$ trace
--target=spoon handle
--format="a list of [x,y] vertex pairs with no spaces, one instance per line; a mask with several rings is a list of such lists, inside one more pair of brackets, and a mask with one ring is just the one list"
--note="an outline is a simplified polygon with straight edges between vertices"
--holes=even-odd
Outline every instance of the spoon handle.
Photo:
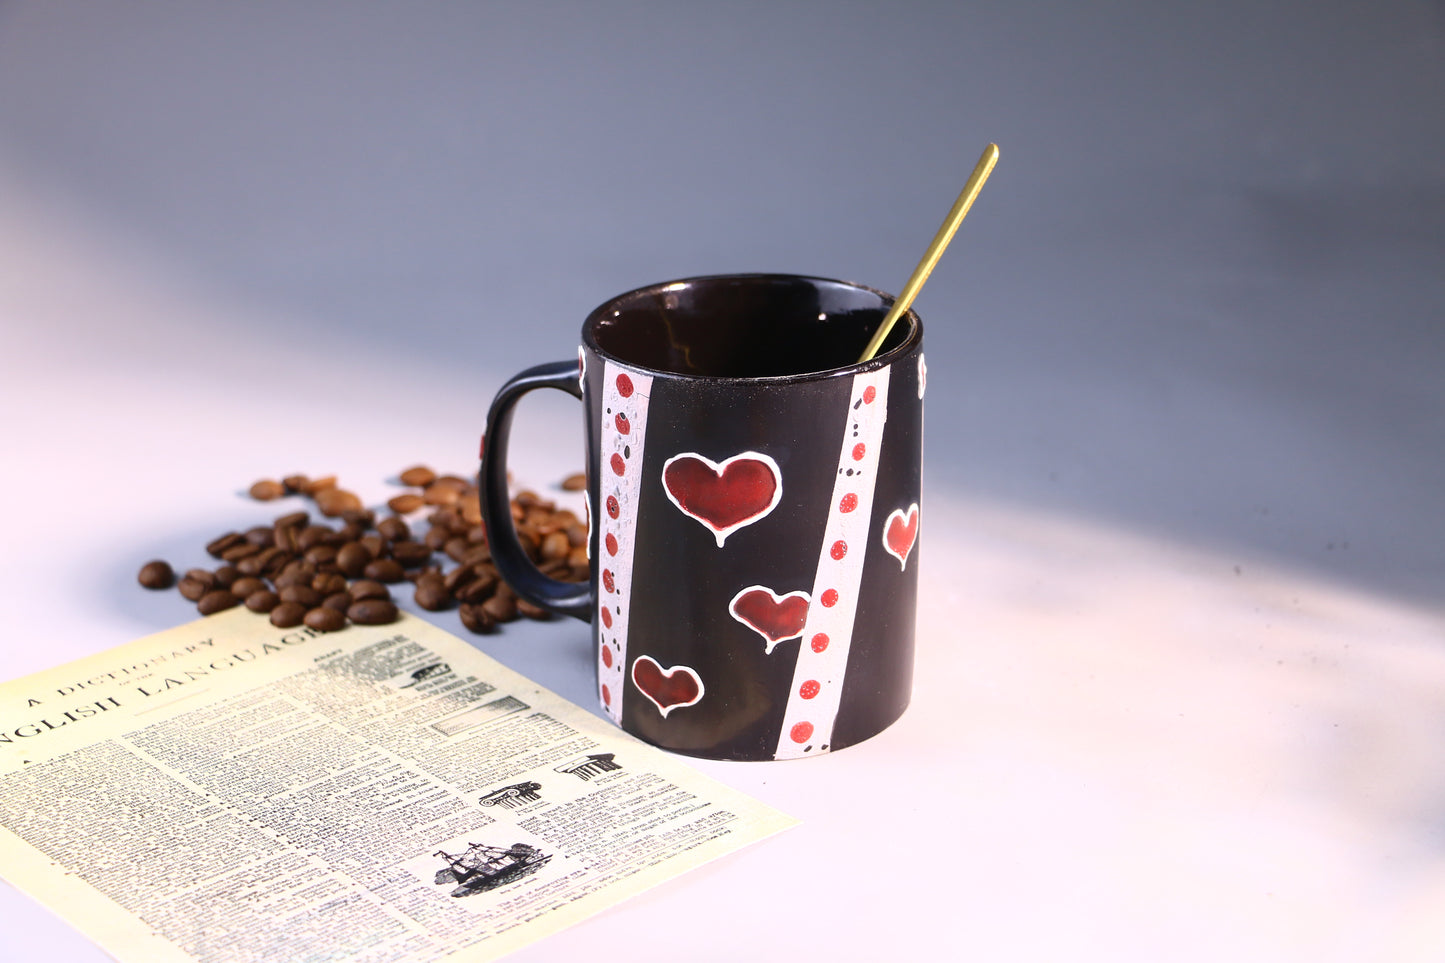
[[888,313],[859,358],[859,363],[871,360],[877,352],[894,324],[908,309],[958,228],[998,160],[999,150],[996,144],[990,143],[986,148],[942,225]]

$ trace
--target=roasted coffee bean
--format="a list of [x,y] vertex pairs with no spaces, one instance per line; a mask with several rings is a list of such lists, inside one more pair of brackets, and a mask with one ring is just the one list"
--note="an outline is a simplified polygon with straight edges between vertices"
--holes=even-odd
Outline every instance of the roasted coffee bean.
[[473,549],[472,544],[464,537],[453,537],[448,539],[443,547],[443,552],[454,561],[460,564]]
[[579,472],[568,475],[561,481],[560,486],[563,490],[570,491],[580,491],[585,490],[587,483],[587,479],[584,473]]
[[409,514],[422,508],[425,504],[423,496],[413,493],[403,493],[388,500],[387,505],[389,509],[398,514]]
[[453,603],[453,597],[444,585],[432,582],[418,582],[414,596],[414,600],[418,606],[428,611],[440,611],[450,607]]
[[266,558],[261,573],[267,577],[271,577],[279,573],[296,558],[292,553],[284,550],[277,546],[274,555],[263,554]]
[[345,591],[341,591],[330,594],[323,600],[322,605],[344,613],[355,603],[350,593]]
[[432,551],[420,542],[410,541],[403,541],[392,544],[391,549],[391,556],[405,568],[415,568],[426,564],[432,558]]
[[461,605],[459,615],[462,623],[469,631],[479,634],[492,633],[496,629],[497,620],[479,605]]
[[410,528],[403,519],[395,517],[387,517],[375,525],[376,529],[379,534],[388,540],[394,542],[406,540],[411,537]]
[[385,583],[396,583],[404,580],[405,573],[400,563],[390,558],[378,558],[367,564],[363,573],[367,579],[373,580]]
[[[244,606],[251,611],[262,614],[271,612],[281,604],[279,597],[275,592],[263,588],[252,592],[244,597]],[[298,605],[297,609],[304,609]]]
[[304,528],[309,522],[309,514],[305,511],[296,511],[276,518],[273,524],[273,528]]
[[436,473],[426,466],[418,465],[402,471],[399,476],[400,481],[405,485],[415,487],[424,487],[436,479]]
[[314,524],[306,527],[297,534],[297,546],[303,553],[319,545],[330,544],[335,534],[334,530],[324,525]]
[[378,534],[373,533],[361,536],[357,542],[371,554],[372,558],[381,558],[389,555],[389,543]]
[[589,561],[585,545],[573,547],[570,551],[567,558],[570,565],[575,568],[580,567],[586,569],[589,565]]
[[253,499],[265,501],[273,500],[286,494],[286,488],[282,483],[271,479],[263,479],[252,484],[249,490],[249,494]]
[[299,551],[298,538],[299,526],[284,526],[278,523],[274,529],[274,545],[289,553],[293,554]]
[[328,517],[339,517],[349,510],[361,509],[363,505],[359,496],[347,490],[336,488],[331,488],[319,492],[314,496],[316,504],[321,513]]
[[470,604],[478,604],[493,596],[500,581],[498,577],[487,573],[482,573],[453,590],[453,594],[461,601]]
[[268,588],[265,581],[259,578],[251,576],[243,576],[236,579],[227,586],[235,594],[243,599],[247,598],[251,593]]
[[242,537],[249,543],[265,549],[274,543],[274,533],[271,526],[256,526],[247,530]]
[[288,570],[281,573],[272,580],[277,592],[292,585],[302,585],[309,586],[316,574],[308,569],[291,569],[288,565]]
[[543,539],[540,550],[542,558],[550,560],[565,558],[571,549],[571,545],[565,532],[558,530],[550,533]]
[[467,529],[466,534],[466,538],[473,544],[479,544],[487,542],[486,528],[482,525],[474,525]]
[[335,562],[344,574],[353,578],[362,575],[366,566],[372,559],[371,552],[358,542],[347,542],[340,547],[335,556]]
[[482,521],[479,496],[475,491],[463,493],[458,502],[458,510],[463,521],[469,525],[479,525]]
[[346,610],[346,615],[352,622],[362,625],[375,625],[386,624],[396,621],[399,613],[396,604],[388,599],[364,599],[354,603]]
[[521,615],[534,620],[548,620],[552,617],[552,613],[547,609],[527,601],[519,599],[516,603],[517,612]]
[[138,581],[144,587],[150,589],[167,589],[174,585],[176,581],[175,573],[170,564],[163,560],[153,560],[142,566],[138,574]]
[[205,594],[213,588],[212,583],[203,581],[186,576],[180,579],[176,586],[182,597],[193,602],[197,601]]
[[233,607],[240,603],[240,599],[227,589],[213,589],[201,596],[197,603],[197,608],[201,615],[210,615]]
[[512,500],[515,504],[525,510],[537,506],[550,504],[535,491],[528,489],[522,489]]
[[279,595],[282,601],[299,603],[309,609],[319,605],[322,601],[324,596],[307,584],[290,584],[280,589]]
[[257,554],[261,551],[259,547],[243,540],[222,551],[221,559],[228,562],[236,562],[244,558]]
[[443,575],[443,584],[450,591],[454,591],[462,585],[477,578],[477,570],[471,567],[458,565]]
[[303,557],[314,565],[321,565],[335,561],[338,553],[337,547],[327,544],[317,544],[306,550]]
[[341,517],[345,523],[359,525],[365,528],[370,528],[376,523],[376,514],[373,510],[364,508],[344,510]]
[[212,556],[219,559],[226,550],[244,541],[244,536],[237,532],[229,532],[218,537],[207,544],[205,548],[206,552]]
[[428,530],[422,541],[432,551],[442,551],[445,543],[453,537],[448,530],[433,524]]
[[354,600],[361,600],[371,598],[380,598],[387,599],[391,597],[389,589],[378,581],[366,579],[353,582],[349,588]]
[[430,515],[428,521],[433,528],[439,527],[451,532],[459,528],[465,527],[461,521],[459,514],[450,508],[437,508]]
[[460,499],[462,493],[457,489],[448,485],[443,485],[438,481],[427,486],[423,494],[424,502],[429,505],[446,506],[455,506]]
[[346,590],[348,586],[347,578],[342,574],[322,571],[315,576],[310,584],[312,588],[326,595]]
[[302,489],[302,493],[313,497],[323,491],[335,488],[337,484],[337,478],[334,474],[315,479],[308,479]]
[[480,604],[481,610],[492,617],[496,622],[506,622],[515,620],[518,616],[517,601],[513,598],[505,596],[499,592]]
[[282,483],[288,492],[293,493],[304,493],[309,483],[309,479],[303,474],[293,474],[283,477]]
[[270,612],[269,620],[271,624],[279,628],[290,628],[301,624],[306,613],[306,607],[299,603],[283,601],[276,605]]
[[333,632],[342,629],[346,626],[346,618],[345,614],[335,609],[324,606],[319,606],[306,611],[303,621],[306,626],[315,630],[323,632]]

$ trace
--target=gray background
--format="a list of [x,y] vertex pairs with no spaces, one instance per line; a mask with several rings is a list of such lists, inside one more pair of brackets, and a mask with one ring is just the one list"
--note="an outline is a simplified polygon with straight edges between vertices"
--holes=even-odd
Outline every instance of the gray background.
[[[1444,276],[1445,226],[1445,6],[1433,1],[1094,3],[0,3],[0,160],[277,324],[237,334],[325,353],[330,371],[369,355],[435,371],[445,416],[473,429],[500,378],[525,364],[571,356],[578,322],[591,305],[632,286],[687,274],[758,270],[816,273],[898,290],[985,143],[1001,144],[1001,165],[917,305],[926,322],[931,382],[927,483],[985,498],[1083,515],[1229,551],[1265,556],[1424,602],[1438,602],[1445,565]],[[290,372],[257,370],[257,391],[287,391]],[[132,329],[125,339],[138,358],[154,334]]]

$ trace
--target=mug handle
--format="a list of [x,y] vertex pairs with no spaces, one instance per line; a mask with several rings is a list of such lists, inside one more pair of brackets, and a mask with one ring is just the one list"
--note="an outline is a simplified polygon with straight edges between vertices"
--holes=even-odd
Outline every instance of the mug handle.
[[582,399],[577,362],[573,360],[539,365],[517,374],[500,389],[489,410],[483,442],[480,475],[481,508],[494,563],[504,579],[522,598],[556,613],[568,615],[590,623],[594,600],[590,579],[587,583],[567,583],[544,575],[523,550],[518,539],[509,499],[506,461],[514,407],[524,394],[539,388],[555,388]]

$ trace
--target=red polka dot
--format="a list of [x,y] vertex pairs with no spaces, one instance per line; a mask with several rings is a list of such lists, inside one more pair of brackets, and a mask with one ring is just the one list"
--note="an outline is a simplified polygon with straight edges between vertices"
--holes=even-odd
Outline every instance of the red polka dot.
[[796,743],[801,744],[805,742],[812,736],[814,729],[813,725],[809,722],[799,722],[793,726],[790,732],[791,739]]
[[605,546],[609,555],[615,555],[618,550],[618,544],[617,540],[613,534],[608,533],[605,538]]
[[811,640],[811,648],[816,653],[820,653],[826,650],[829,644],[829,637],[824,633],[816,633]]
[[847,554],[847,547],[846,542],[842,540],[838,540],[830,547],[830,555],[835,560],[840,560]]
[[870,404],[876,399],[876,390],[874,386],[870,385],[865,388],[863,395],[863,401],[868,404]]
[[604,646],[601,652],[601,657],[604,667],[611,668],[613,664],[613,656],[610,647]]
[[603,607],[600,611],[600,618],[605,627],[610,628],[612,627],[613,619],[610,609]]
[[626,435],[630,434],[630,424],[629,420],[625,414],[620,413],[615,416],[615,422],[616,428],[619,434]]
[[613,573],[608,569],[604,569],[601,577],[605,589],[609,592],[616,592]]
[[859,501],[855,493],[846,493],[840,500],[838,508],[841,513],[848,513],[854,511],[857,507]]
[[606,500],[605,504],[607,513],[611,518],[616,519],[620,513],[620,505],[616,497],[609,495]]
[[624,474],[626,469],[626,465],[624,460],[620,454],[615,453],[611,456],[610,465],[615,474],[620,476]]
[[837,591],[831,588],[824,591],[820,597],[821,604],[825,607],[832,607],[838,603],[839,595]]
[[628,375],[624,373],[618,375],[616,382],[618,393],[624,398],[629,397],[633,393],[634,387]]
[[853,460],[858,461],[862,460],[866,453],[866,446],[862,443],[857,443],[852,450],[852,456]]
[[609,687],[605,684],[601,687],[602,696],[602,700],[605,706],[610,708],[611,696]]
[[799,687],[799,694],[802,699],[813,699],[819,694],[821,686],[816,680],[807,680]]

